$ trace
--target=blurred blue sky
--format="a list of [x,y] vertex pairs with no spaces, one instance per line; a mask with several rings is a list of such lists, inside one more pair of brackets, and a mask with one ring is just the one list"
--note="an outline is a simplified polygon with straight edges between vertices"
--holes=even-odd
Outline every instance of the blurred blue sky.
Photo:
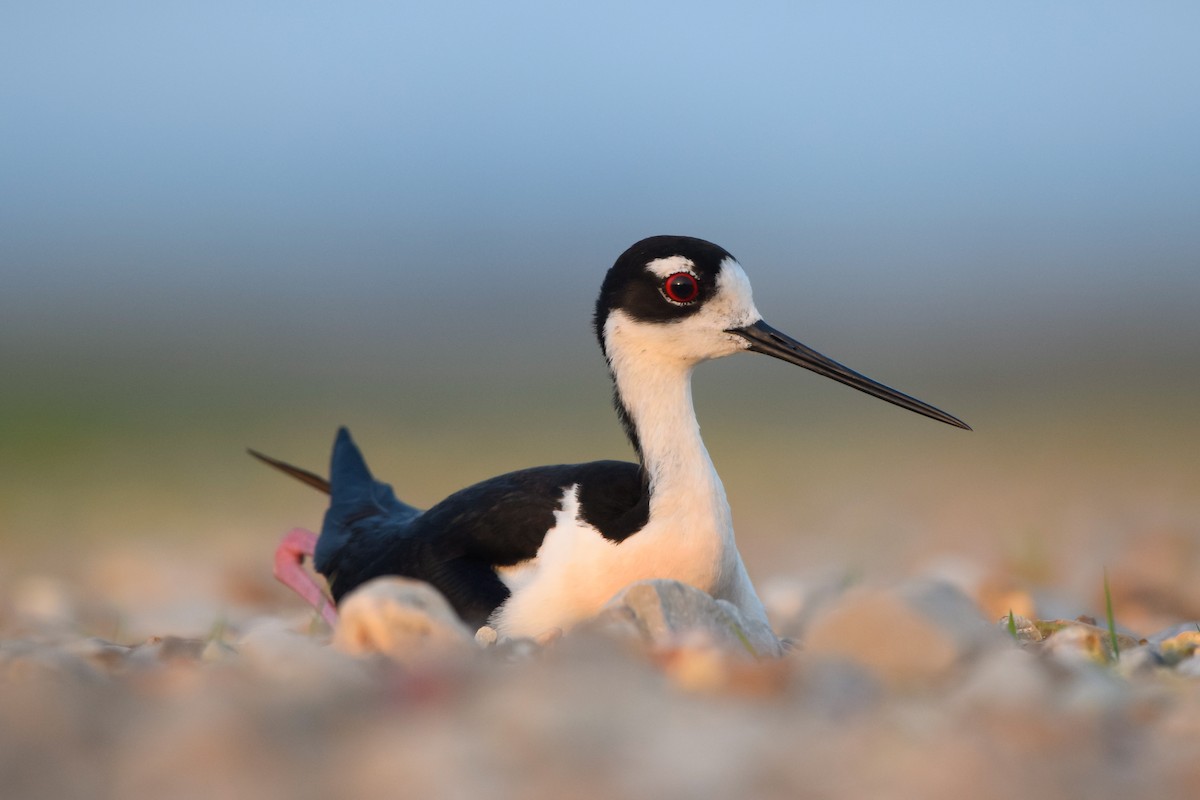
[[947,337],[969,350],[1002,336],[1016,348],[1096,346],[1096,359],[1110,358],[1115,339],[1170,359],[1200,351],[1200,6],[1193,3],[477,3],[319,2],[92,3],[39,0],[0,11],[0,335],[0,351],[108,354],[166,343],[276,361],[289,345],[299,357],[363,350],[355,341],[377,336],[379,352],[403,353],[404,343],[510,333],[553,346],[552,330],[587,348],[586,319],[603,271],[631,241],[655,233],[687,233],[721,242],[747,265],[768,319],[818,347],[859,332],[867,339],[908,324],[912,343]]

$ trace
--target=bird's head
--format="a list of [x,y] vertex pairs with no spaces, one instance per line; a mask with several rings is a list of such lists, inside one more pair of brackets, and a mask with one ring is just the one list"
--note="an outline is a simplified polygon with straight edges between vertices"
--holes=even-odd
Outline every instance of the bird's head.
[[921,401],[876,382],[815,351],[766,324],[754,303],[749,281],[739,262],[723,248],[702,239],[679,236],[655,236],[637,242],[622,254],[605,276],[596,306],[595,327],[602,349],[614,372],[631,361],[687,370],[700,362],[745,351],[763,353],[821,374],[888,402],[957,427],[969,429],[961,420]]

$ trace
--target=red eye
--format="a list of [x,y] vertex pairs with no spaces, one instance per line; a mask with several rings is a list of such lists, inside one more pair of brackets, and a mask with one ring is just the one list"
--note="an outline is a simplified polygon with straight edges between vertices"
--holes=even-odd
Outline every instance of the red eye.
[[669,299],[678,303],[689,303],[695,301],[699,294],[699,285],[696,277],[689,273],[681,272],[670,275],[665,281],[663,287],[664,292]]

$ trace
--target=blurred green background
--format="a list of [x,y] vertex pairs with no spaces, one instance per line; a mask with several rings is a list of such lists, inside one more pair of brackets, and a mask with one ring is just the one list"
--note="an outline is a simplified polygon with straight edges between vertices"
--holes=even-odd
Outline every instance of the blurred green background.
[[724,245],[746,265],[766,319],[820,351],[966,419],[976,432],[953,431],[768,359],[738,358],[700,368],[695,389],[702,428],[729,492],[743,548],[756,577],[835,567],[899,573],[956,553],[1007,564],[1033,579],[1070,579],[1053,564],[1082,557],[1102,561],[1164,525],[1195,539],[1200,511],[1196,397],[1200,381],[1200,53],[1193,42],[1200,14],[1192,4],[1038,4],[623,4],[583,8],[540,2],[433,7],[428,4],[87,4],[47,2],[6,10],[0,28],[0,271],[0,539],[8,571],[121,546],[160,546],[194,554],[228,547],[266,568],[277,536],[292,525],[319,526],[322,498],[250,461],[246,445],[323,472],[335,426],[349,423],[377,473],[420,506],[472,481],[525,465],[630,456],[610,408],[607,375],[588,325],[601,274],[630,242],[658,232],[703,236]]

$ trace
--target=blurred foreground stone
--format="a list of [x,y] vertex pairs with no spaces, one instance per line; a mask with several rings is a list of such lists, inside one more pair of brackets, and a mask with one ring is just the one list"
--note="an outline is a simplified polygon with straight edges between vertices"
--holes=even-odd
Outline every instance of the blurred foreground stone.
[[705,592],[678,581],[656,579],[637,582],[618,593],[597,617],[584,624],[588,629],[635,636],[646,645],[655,648],[678,647],[684,645],[707,646],[758,658],[782,656],[782,645],[769,627],[746,620],[735,606],[723,600],[715,600]]
[[802,644],[806,657],[844,661],[867,670],[879,680],[895,688],[925,685],[945,678],[954,670],[987,649],[1003,645],[1003,638],[994,631],[971,600],[950,584],[922,581],[896,589],[858,588],[850,590],[815,620]]
[[732,608],[688,587],[660,580],[630,586],[595,620],[542,643],[475,640],[428,586],[385,579],[347,600],[335,635],[284,595],[287,611],[233,606],[201,623],[181,614],[183,636],[168,626],[145,638],[139,632],[163,618],[155,612],[122,628],[138,638],[115,636],[104,617],[88,631],[86,607],[106,600],[61,580],[0,589],[0,797],[56,798],[339,797],[660,798],[1024,797],[1191,797],[1200,776],[1200,626],[1179,622],[1145,639],[1118,639],[1119,654],[1105,650],[1106,629],[1086,621],[1013,619],[1019,640],[955,586],[931,579],[884,586],[792,582],[773,605],[800,635],[796,646],[778,658],[757,658],[776,641],[748,628]]
[[476,648],[472,632],[462,623],[448,602],[436,589],[424,582],[398,577],[382,577],[368,582],[345,597],[339,607],[339,621],[334,633],[334,647],[351,654],[380,653],[402,663],[442,660],[462,656]]

